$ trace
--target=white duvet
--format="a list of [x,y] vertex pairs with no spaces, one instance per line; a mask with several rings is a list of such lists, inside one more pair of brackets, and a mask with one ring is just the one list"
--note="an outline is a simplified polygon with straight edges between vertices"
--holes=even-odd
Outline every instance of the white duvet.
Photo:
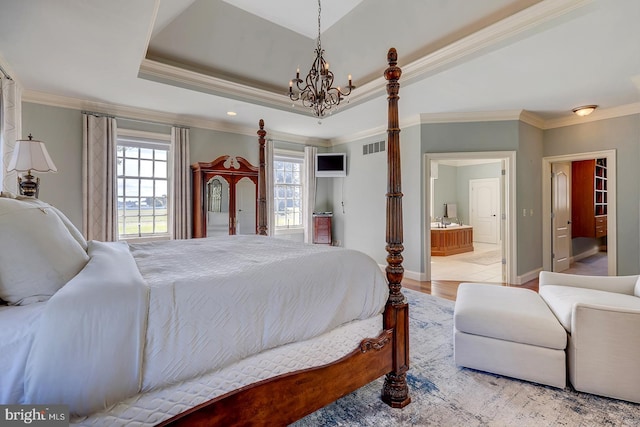
[[376,262],[359,252],[324,246],[304,246],[286,241],[259,236],[229,236],[216,238],[137,244],[90,242],[89,253],[91,259],[85,268],[50,299],[46,305],[25,367],[25,403],[64,403],[70,405],[71,414],[84,415],[103,409],[136,393],[185,380],[228,365],[251,355],[288,343],[312,338],[350,321],[369,318],[382,312],[388,293],[386,282]]

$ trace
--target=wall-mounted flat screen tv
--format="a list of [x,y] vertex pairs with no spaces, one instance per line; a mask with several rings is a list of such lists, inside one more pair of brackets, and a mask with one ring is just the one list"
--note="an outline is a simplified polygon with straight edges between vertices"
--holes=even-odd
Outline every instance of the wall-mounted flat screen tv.
[[315,160],[315,171],[316,177],[345,177],[347,174],[347,158],[346,153],[317,153]]

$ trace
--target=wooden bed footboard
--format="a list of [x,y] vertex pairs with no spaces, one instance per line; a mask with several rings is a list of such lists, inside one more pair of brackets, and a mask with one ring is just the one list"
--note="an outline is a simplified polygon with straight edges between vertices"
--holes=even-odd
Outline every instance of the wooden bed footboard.
[[[387,56],[389,66],[384,74],[387,81],[388,105],[388,175],[386,224],[387,260],[386,274],[389,287],[389,297],[384,310],[382,333],[378,337],[364,340],[353,352],[341,359],[325,366],[298,371],[279,376],[244,387],[197,406],[164,422],[159,426],[286,425],[311,413],[386,374],[381,395],[382,400],[390,406],[398,408],[406,406],[411,400],[405,374],[409,368],[409,321],[407,300],[400,290],[404,269],[402,265],[403,237],[402,202],[398,108],[399,79],[402,71],[397,65],[397,52],[391,47]],[[260,161],[258,203],[260,210],[266,207],[264,159],[265,139],[264,122],[260,120],[259,129]],[[267,234],[266,213],[259,213],[258,234]]]
[[160,426],[235,426],[262,425],[283,426],[291,423],[321,408],[389,372],[392,368],[392,354],[393,330],[385,330],[377,338],[363,340],[358,348],[346,356],[333,363],[319,367],[294,372],[258,382],[226,394],[189,410],[159,425]]

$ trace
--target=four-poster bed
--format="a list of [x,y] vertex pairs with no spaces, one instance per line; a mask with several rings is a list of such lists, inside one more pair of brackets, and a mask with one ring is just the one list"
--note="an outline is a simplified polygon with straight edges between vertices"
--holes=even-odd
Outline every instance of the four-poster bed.
[[[376,337],[363,340],[355,350],[343,358],[327,365],[287,374],[247,386],[190,409],[160,424],[160,426],[223,425],[287,425],[386,374],[381,399],[390,406],[400,408],[411,402],[405,374],[409,367],[409,338],[408,305],[401,291],[401,283],[404,271],[402,264],[403,238],[401,174],[398,105],[399,79],[402,71],[397,65],[397,51],[391,47],[387,56],[389,66],[384,74],[387,81],[388,109],[388,178],[386,226],[387,256],[388,265],[386,271],[389,293],[383,316],[383,332]],[[258,193],[259,215],[258,234],[266,234],[266,197],[264,149],[264,120],[259,121],[259,136],[260,158]]]
[[[91,425],[283,425],[288,424],[380,377],[385,376],[381,399],[394,408],[410,404],[406,375],[409,364],[408,304],[401,292],[403,239],[400,152],[397,102],[400,76],[395,48],[390,50],[386,72],[388,99],[388,172],[386,236],[387,254],[386,280],[375,261],[361,252],[322,245],[302,245],[280,239],[267,238],[264,121],[259,124],[260,165],[257,174],[257,236],[235,236],[136,243],[87,241],[60,211],[36,199],[0,199],[0,232],[3,236],[0,254],[0,297],[11,305],[0,306],[0,358],[9,368],[0,378],[0,404],[68,404],[72,424]],[[37,268],[28,263],[32,258],[7,257],[26,250],[39,250]],[[202,171],[215,163],[194,168],[203,180],[212,178]],[[256,178],[256,172],[249,167],[245,172]]]

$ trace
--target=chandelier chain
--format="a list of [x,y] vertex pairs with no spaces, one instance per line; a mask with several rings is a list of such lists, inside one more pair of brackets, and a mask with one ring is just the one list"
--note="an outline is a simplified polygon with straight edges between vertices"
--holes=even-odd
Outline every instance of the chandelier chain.
[[317,44],[318,50],[321,50],[321,0],[318,0],[318,31]]

